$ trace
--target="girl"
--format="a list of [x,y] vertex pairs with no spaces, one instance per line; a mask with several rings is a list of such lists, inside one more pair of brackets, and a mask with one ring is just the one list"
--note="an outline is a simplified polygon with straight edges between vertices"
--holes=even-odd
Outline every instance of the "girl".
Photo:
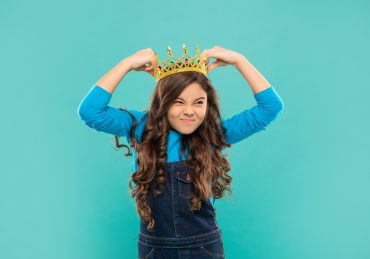
[[[221,232],[216,219],[216,211],[213,205],[215,199],[222,198],[225,190],[231,192],[232,177],[228,173],[231,167],[222,150],[266,128],[272,121],[276,119],[284,107],[283,101],[275,90],[242,54],[217,46],[203,52],[201,56],[207,66],[207,73],[217,67],[229,65],[235,66],[249,84],[258,105],[245,110],[226,120],[221,120],[217,93],[206,74],[199,71],[189,71],[179,72],[160,78],[152,95],[149,111],[144,112],[108,106],[115,89],[124,76],[130,71],[143,71],[155,77],[156,55],[150,48],[139,51],[123,60],[104,76],[91,88],[78,107],[78,115],[90,127],[117,137],[124,136],[133,149],[134,157],[133,164],[134,168],[129,185],[132,197],[136,197],[136,205],[140,220],[138,247],[139,258],[225,258]],[[208,58],[216,58],[215,62],[208,66]]]

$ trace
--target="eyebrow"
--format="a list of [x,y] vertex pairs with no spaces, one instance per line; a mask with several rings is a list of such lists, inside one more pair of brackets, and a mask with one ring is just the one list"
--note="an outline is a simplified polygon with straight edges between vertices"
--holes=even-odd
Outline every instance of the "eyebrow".
[[[196,99],[194,100],[196,101],[200,99],[205,99],[205,97],[200,97]],[[184,101],[186,101],[182,98],[180,97],[176,99],[180,99]]]

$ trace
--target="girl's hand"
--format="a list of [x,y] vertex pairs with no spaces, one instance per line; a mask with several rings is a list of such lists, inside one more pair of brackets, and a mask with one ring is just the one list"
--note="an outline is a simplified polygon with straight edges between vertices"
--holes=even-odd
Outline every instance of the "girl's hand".
[[151,48],[147,48],[139,51],[135,53],[127,58],[129,60],[131,69],[130,70],[140,71],[144,71],[148,73],[152,76],[154,76],[153,71],[153,67],[155,54]]
[[207,60],[211,58],[215,58],[217,60],[216,61],[208,65],[208,73],[215,68],[218,67],[230,65],[235,65],[242,55],[241,54],[234,51],[223,48],[219,46],[214,46],[214,47],[210,49],[204,50],[201,54],[202,58],[204,56]]

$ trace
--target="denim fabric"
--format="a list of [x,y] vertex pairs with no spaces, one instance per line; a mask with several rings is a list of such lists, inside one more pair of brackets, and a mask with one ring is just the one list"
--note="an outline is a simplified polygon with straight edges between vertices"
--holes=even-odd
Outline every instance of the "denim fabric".
[[223,247],[221,231],[216,220],[216,211],[208,200],[202,202],[200,211],[191,212],[188,202],[194,196],[193,177],[193,173],[187,165],[182,161],[175,162],[167,162],[165,165],[167,176],[164,193],[156,198],[151,193],[148,198],[150,207],[152,211],[151,215],[155,221],[155,223],[153,231],[148,231],[147,226],[141,218],[140,223],[140,230],[138,244],[138,257],[150,259],[164,258],[169,259],[182,259],[225,258]]

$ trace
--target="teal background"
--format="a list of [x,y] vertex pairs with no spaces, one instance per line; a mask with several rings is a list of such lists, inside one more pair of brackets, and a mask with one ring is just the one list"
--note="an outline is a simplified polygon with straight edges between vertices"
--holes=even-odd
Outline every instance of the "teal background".
[[[370,145],[369,90],[370,3],[365,1],[157,1],[14,1],[0,4],[1,125],[0,234],[0,258],[8,259],[29,258],[35,259],[136,258],[139,223],[134,200],[130,198],[128,183],[131,173],[131,158],[125,158],[122,150],[114,150],[114,137],[87,127],[77,114],[78,105],[93,84],[121,60],[144,48],[151,48],[165,59],[167,46],[171,47],[175,55],[181,55],[183,42],[188,46],[190,54],[195,54],[195,45],[199,44],[201,51],[216,45],[242,53],[275,88],[284,101],[285,108],[279,118],[264,131],[236,144],[228,151],[233,179],[233,193],[230,197],[216,201],[217,219],[222,230],[226,258],[287,259],[370,258],[369,149]],[[209,76],[219,93],[223,117],[227,118],[256,104],[247,82],[233,66],[215,68]],[[141,110],[147,108],[155,82],[147,73],[132,71],[121,81],[109,105]]]

